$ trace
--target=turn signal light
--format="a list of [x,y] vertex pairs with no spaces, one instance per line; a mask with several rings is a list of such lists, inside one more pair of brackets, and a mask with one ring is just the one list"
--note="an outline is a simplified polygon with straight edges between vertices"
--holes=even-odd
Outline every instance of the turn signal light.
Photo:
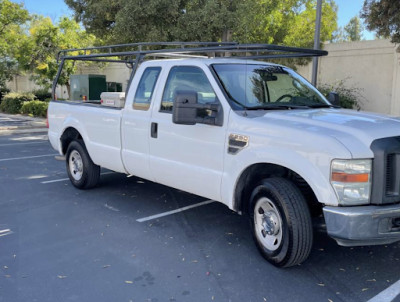
[[348,183],[364,183],[369,181],[369,173],[354,174],[350,174],[338,172],[332,172],[332,176],[331,177],[332,181]]

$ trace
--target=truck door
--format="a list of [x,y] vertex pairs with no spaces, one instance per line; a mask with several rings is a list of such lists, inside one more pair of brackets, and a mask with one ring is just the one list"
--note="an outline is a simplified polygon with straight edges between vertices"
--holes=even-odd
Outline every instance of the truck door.
[[201,68],[193,66],[175,66],[170,69],[162,95],[157,96],[161,97],[160,106],[154,107],[151,119],[150,158],[150,168],[155,181],[173,187],[215,200],[220,200],[220,188],[223,169],[223,161],[226,125],[226,120],[223,126],[218,126],[202,124],[186,125],[174,124],[172,120],[172,111],[175,94],[180,90],[189,90],[197,93],[199,103],[214,103],[219,101],[213,88],[205,73]]
[[154,91],[161,71],[161,67],[147,67],[143,72],[139,81],[133,81],[131,87],[134,94],[133,102],[125,108],[122,120],[122,125],[121,129],[123,138],[122,156],[125,168],[128,173],[147,179],[152,180],[152,176],[150,172],[149,161],[149,143],[150,123],[151,111],[150,109]]

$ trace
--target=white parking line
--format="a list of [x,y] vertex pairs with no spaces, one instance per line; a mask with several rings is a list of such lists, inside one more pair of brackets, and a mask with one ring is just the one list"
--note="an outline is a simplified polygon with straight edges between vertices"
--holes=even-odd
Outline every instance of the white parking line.
[[3,229],[5,230],[0,230],[0,237],[12,234],[13,232],[9,229]]
[[35,144],[39,144],[48,143],[48,141],[43,141],[39,142],[34,142],[18,143],[12,143],[4,144],[0,144],[0,148],[2,146],[11,146],[22,145]]
[[393,284],[385,290],[380,293],[368,301],[369,302],[389,302],[393,301],[396,297],[400,295],[400,280]]
[[[68,178],[62,178],[64,179],[59,179],[46,181],[40,182],[43,184],[47,184],[52,183],[66,181],[70,179]],[[117,172],[104,172],[106,173],[101,173],[101,175],[104,175],[116,173]]]
[[57,154],[48,154],[46,155],[30,156],[25,157],[9,158],[4,159],[0,159],[0,162],[7,161],[17,160],[30,159],[43,157],[47,157],[59,155]]
[[26,141],[41,140],[48,140],[48,135],[23,135],[25,136],[14,137],[9,140],[17,142],[21,141],[22,142]]
[[45,184],[51,183],[60,182],[69,180],[69,178],[62,178],[64,179],[58,179],[56,180],[44,181],[40,183]]
[[202,202],[192,205],[180,208],[166,212],[150,216],[142,218],[135,220],[138,222],[143,222],[155,219],[166,216],[181,212],[197,207],[198,207],[209,204],[215,202],[214,200],[207,200],[203,202]]

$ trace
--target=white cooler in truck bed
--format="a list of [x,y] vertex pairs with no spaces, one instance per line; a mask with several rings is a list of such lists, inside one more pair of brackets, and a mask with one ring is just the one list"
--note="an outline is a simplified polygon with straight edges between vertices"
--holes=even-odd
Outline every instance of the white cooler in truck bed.
[[125,104],[125,92],[104,92],[100,94],[101,100],[101,105],[113,107],[123,108]]

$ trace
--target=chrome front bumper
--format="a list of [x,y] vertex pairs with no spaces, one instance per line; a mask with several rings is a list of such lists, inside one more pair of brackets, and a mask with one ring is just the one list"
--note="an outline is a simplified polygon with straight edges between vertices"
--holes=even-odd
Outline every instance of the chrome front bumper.
[[336,240],[339,245],[346,246],[376,245],[381,244],[389,244],[400,240],[400,204],[395,205],[377,206],[334,207],[328,206],[323,208],[328,234]]

